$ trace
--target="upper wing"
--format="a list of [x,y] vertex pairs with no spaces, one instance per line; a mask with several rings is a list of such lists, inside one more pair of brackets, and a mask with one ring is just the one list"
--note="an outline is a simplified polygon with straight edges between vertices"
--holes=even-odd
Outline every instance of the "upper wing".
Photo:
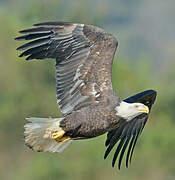
[[[132,156],[137,140],[143,129],[147,121],[149,115],[147,114],[142,114],[140,115],[128,122],[122,122],[117,128],[113,130],[108,132],[107,137],[107,139],[105,145],[108,146],[106,151],[105,154],[104,158],[106,158],[110,152],[117,142],[119,142],[118,146],[116,150],[113,158],[112,165],[114,167],[117,158],[120,152],[118,167],[120,169],[123,156],[128,145],[129,143],[129,145],[126,157],[126,167],[128,167],[128,162],[130,161],[131,163]],[[156,91],[151,90],[147,90],[147,91],[142,92],[126,99],[124,101],[129,103],[140,102],[149,107],[149,113],[153,104],[156,98]]]
[[35,28],[19,31],[24,35],[15,39],[18,40],[33,40],[21,46],[16,50],[25,50],[19,57],[27,56],[26,60],[36,59],[55,58],[56,60],[56,93],[57,101],[61,109],[64,116],[77,109],[90,103],[97,103],[100,101],[105,101],[110,94],[113,93],[111,78],[112,64],[113,58],[117,45],[116,39],[111,35],[106,33],[101,29],[94,26],[79,24],[75,24],[59,22],[46,22],[48,23],[35,24]]

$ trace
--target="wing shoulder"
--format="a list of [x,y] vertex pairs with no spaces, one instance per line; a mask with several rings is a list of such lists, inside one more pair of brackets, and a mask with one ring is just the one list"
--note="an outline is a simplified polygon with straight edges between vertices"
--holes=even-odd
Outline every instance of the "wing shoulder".
[[100,42],[107,42],[105,43],[109,46],[107,47],[112,47],[116,48],[118,46],[118,42],[116,38],[112,35],[111,34],[106,32],[102,29],[98,27],[90,25],[84,25],[83,32],[87,39],[88,39],[94,44],[98,44],[98,45],[102,43]]

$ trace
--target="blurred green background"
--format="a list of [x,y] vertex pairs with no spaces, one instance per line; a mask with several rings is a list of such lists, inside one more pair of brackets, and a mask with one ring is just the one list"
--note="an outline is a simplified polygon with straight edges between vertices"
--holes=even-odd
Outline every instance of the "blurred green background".
[[[138,1],[134,0],[111,0],[107,1],[103,0],[49,0],[12,0],[0,0],[0,180],[79,180],[112,180],[116,179],[125,180],[175,180],[175,174],[175,75],[175,43],[174,28],[175,2],[170,0],[157,0],[153,1],[149,0]],[[103,160],[105,148],[104,144],[106,135],[94,139],[78,142],[74,142],[63,154],[39,153],[33,152],[24,146],[23,133],[24,118],[29,116],[42,117],[56,117],[60,116],[60,112],[57,107],[55,95],[55,82],[54,61],[50,60],[46,61],[32,61],[28,62],[18,58],[19,53],[15,49],[22,43],[14,41],[14,37],[19,36],[18,31],[22,29],[31,27],[32,24],[48,20],[53,21],[69,21],[93,24],[103,28],[117,37],[119,44],[114,63],[112,77],[114,87],[120,97],[125,98],[139,92],[149,89],[154,89],[158,92],[158,96],[150,117],[145,129],[137,144],[131,166],[127,169],[123,165],[121,171],[111,167],[112,154],[107,160]]]

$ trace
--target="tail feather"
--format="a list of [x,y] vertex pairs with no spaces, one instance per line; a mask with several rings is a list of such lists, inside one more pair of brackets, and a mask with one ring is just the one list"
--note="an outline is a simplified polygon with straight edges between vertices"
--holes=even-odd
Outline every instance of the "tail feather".
[[62,129],[60,126],[60,121],[64,118],[27,118],[25,119],[29,122],[24,126],[25,132],[24,130],[25,140],[25,144],[32,149],[39,152],[47,152],[45,151],[52,152],[57,152],[61,153],[72,141],[73,140],[69,140],[64,142],[58,142],[51,138],[51,136],[52,132],[59,131],[63,130]]

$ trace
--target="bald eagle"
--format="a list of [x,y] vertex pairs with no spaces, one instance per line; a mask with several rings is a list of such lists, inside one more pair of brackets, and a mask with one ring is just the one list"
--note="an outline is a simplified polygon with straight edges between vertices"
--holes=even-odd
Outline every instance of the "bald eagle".
[[141,133],[146,123],[153,103],[156,97],[156,91],[152,90],[147,90],[122,101],[113,90],[111,78],[112,65],[114,56],[118,43],[116,39],[112,35],[97,27],[90,25],[61,22],[44,22],[46,23],[35,24],[33,28],[20,31],[22,36],[15,38],[17,40],[29,40],[31,41],[17,48],[23,51],[19,57],[26,56],[26,60],[30,60],[37,59],[41,60],[51,58],[56,59],[56,99],[63,116],[59,118],[26,118],[28,122],[24,127],[25,143],[27,146],[38,152],[62,152],[72,141],[76,140],[93,138],[101,135],[107,132],[107,139],[105,144],[107,148],[104,158],[106,158],[114,146],[118,143],[112,162],[113,167],[119,154],[118,167],[120,169],[123,156],[127,148],[126,161],[126,167],[131,159],[138,137]]

